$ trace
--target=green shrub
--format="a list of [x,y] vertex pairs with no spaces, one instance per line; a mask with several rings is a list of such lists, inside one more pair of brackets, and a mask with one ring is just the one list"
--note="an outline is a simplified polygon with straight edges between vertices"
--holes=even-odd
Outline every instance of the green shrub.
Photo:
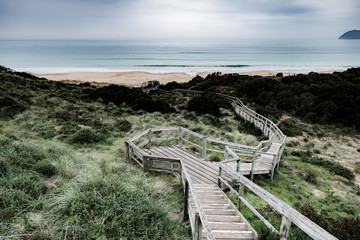
[[36,199],[40,196],[45,194],[48,190],[48,188],[44,181],[43,181],[38,177],[34,175],[20,175],[15,178],[9,183],[13,189],[17,189],[22,191],[24,192],[33,198]]
[[132,124],[128,121],[125,119],[121,120],[117,120],[115,124],[115,126],[117,129],[118,130],[124,132],[128,132],[131,128]]
[[337,163],[326,160],[322,158],[314,157],[302,156],[301,159],[301,161],[312,164],[313,165],[320,166],[330,171],[351,181],[355,179],[355,176],[353,172],[349,169]]
[[[263,135],[262,131],[254,125],[254,124],[243,119],[238,117],[235,118],[238,119],[240,123],[238,127],[239,132],[241,132],[253,135],[257,137],[262,137]],[[267,139],[266,137],[263,139]]]
[[77,144],[89,144],[99,142],[103,140],[104,139],[93,130],[88,128],[81,128],[81,129],[77,131],[72,135],[70,136],[69,141],[70,143]]
[[278,126],[283,133],[289,137],[302,136],[302,128],[296,121],[296,120],[290,118],[288,119],[284,120],[279,123]]
[[356,152],[360,152],[360,148],[356,150],[358,151]]
[[321,154],[321,151],[318,149],[313,149],[313,152],[316,154]]
[[49,234],[43,232],[37,231],[31,236],[31,240],[51,240],[54,238]]
[[192,111],[194,111],[201,114],[209,114],[215,116],[220,116],[220,111],[219,107],[216,102],[208,97],[202,96],[200,97],[195,97],[190,100],[187,105],[187,110]]
[[208,160],[212,162],[219,162],[223,160],[218,156],[219,155],[213,154],[211,155],[210,155]]
[[10,172],[10,165],[6,160],[0,159],[0,177],[6,177]]
[[129,239],[174,239],[179,232],[179,227],[182,223],[178,220],[173,220],[169,218],[163,208],[157,203],[157,199],[154,199],[144,192],[129,188],[116,176],[111,178],[94,180],[81,184],[76,192],[71,198],[66,198],[66,201],[52,207],[56,213],[60,225],[71,226],[72,229],[63,229],[64,233],[68,231],[68,238],[93,239],[120,239],[124,238]]
[[315,185],[319,185],[319,182],[317,178],[316,173],[315,173],[312,171],[308,169],[304,174],[301,173],[299,174],[302,179],[307,182],[311,183]]
[[39,161],[46,158],[46,154],[44,153],[42,149],[36,146],[20,142],[21,143],[11,143],[0,149],[0,157],[2,156],[9,161],[10,164],[19,166],[20,167],[24,169],[31,169],[35,163],[36,164]]
[[57,171],[56,167],[49,162],[45,160],[41,161],[39,161],[39,162],[35,164],[34,169],[37,172],[47,177],[51,177],[55,175],[56,175]]
[[184,114],[184,118],[188,120],[198,122],[198,116],[193,112],[187,112]]
[[13,217],[19,212],[20,212],[30,204],[31,200],[31,196],[27,194],[23,191],[22,190],[14,189],[9,188],[0,186],[0,219],[4,220],[8,220]]
[[341,240],[355,240],[360,239],[360,231],[359,233],[360,225],[360,216],[352,217],[338,217],[334,218],[329,215],[326,211],[319,212],[315,210],[313,206],[307,203],[299,208],[299,211],[311,220],[315,222],[330,233],[336,237]]

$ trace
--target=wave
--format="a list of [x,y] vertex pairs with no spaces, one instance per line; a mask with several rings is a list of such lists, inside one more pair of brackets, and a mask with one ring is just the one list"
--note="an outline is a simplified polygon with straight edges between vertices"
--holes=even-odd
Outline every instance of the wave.
[[161,65],[135,65],[135,67],[162,67],[166,68],[169,67],[184,68],[188,68],[192,67],[197,68],[201,67],[212,68],[212,67],[217,68],[238,68],[251,67],[251,65],[245,65],[241,64],[233,65],[163,65],[159,64]]

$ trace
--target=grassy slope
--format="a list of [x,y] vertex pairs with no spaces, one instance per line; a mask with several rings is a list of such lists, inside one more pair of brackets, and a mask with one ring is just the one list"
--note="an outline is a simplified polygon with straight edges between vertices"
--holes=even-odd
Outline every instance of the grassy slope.
[[[149,127],[182,125],[200,133],[223,139],[256,146],[256,138],[238,131],[239,121],[228,111],[219,119],[206,115],[199,115],[182,110],[184,99],[180,96],[170,98],[172,103],[177,106],[178,112],[165,114],[134,111],[125,105],[117,106],[86,98],[88,92],[93,90],[88,87],[67,85],[36,79],[26,79],[7,73],[1,73],[0,93],[15,101],[8,101],[6,106],[16,110],[11,114],[2,114],[0,125],[0,173],[0,207],[1,215],[0,235],[15,238],[70,238],[77,237],[82,239],[95,238],[118,238],[122,237],[147,239],[162,238],[189,238],[189,227],[179,219],[182,209],[181,181],[168,175],[145,174],[136,166],[125,161],[123,149],[125,139]],[[335,161],[353,170],[357,167],[354,156],[358,156],[359,135],[344,136],[345,142],[340,140],[338,133],[323,126],[306,125],[304,136],[289,139],[286,154],[279,172],[271,183],[268,177],[256,177],[257,183],[283,200],[301,211],[306,212],[310,206],[317,212],[325,212],[334,219],[351,218],[357,216],[360,211],[359,185],[326,169],[305,162],[295,153],[308,151],[312,154]],[[280,218],[261,201],[247,192],[249,199],[276,225],[280,224]],[[244,213],[259,231],[262,236],[268,233],[245,208]],[[294,239],[300,239],[301,234],[293,230]],[[313,134],[322,132],[320,140]],[[309,168],[313,174],[307,175]]]

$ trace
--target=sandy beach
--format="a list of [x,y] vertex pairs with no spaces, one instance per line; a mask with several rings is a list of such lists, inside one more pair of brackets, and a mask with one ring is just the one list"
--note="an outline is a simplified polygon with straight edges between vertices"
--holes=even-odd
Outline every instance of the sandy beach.
[[[171,73],[154,73],[135,71],[133,72],[77,72],[71,73],[37,74],[33,74],[39,77],[43,77],[50,80],[72,82],[70,81],[93,82],[100,83],[115,84],[138,87],[144,82],[154,80],[158,80],[161,84],[165,84],[169,82],[175,81],[181,83],[190,81],[194,76],[184,73],[179,72]],[[265,71],[245,72],[239,74],[246,75],[275,76],[276,72],[263,70]],[[202,72],[197,74],[205,78],[210,72]],[[288,74],[284,73],[284,75],[290,75]]]

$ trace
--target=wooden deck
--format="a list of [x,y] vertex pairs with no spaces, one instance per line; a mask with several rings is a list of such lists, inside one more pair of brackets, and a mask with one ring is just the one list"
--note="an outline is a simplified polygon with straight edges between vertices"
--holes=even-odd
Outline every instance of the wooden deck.
[[[212,162],[204,161],[199,153],[190,150],[183,147],[175,146],[171,146],[169,147],[154,147],[149,149],[144,149],[145,152],[150,155],[162,157],[169,157],[173,158],[182,159],[187,167],[192,177],[193,183],[217,183],[218,173],[219,167],[217,162]],[[255,161],[253,172],[253,174],[268,174],[272,172],[273,166],[273,156],[264,154],[260,154]],[[240,172],[244,175],[250,175],[252,168],[252,163],[242,163],[240,167]],[[268,152],[276,152],[280,146],[280,144],[273,143],[269,148]],[[236,170],[236,164],[234,161],[233,166]]]
[[[276,125],[270,120],[245,106],[239,99],[224,94],[215,94],[221,97],[227,99],[234,108],[235,112],[245,120],[254,124],[269,139],[262,141],[255,147],[228,142],[199,134],[183,127],[163,127],[151,128],[138,134],[125,142],[126,159],[131,159],[141,166],[145,172],[150,171],[180,173],[184,186],[184,219],[190,219],[193,239],[199,240],[204,239],[257,239],[257,234],[238,210],[245,205],[252,213],[262,221],[265,226],[278,235],[280,239],[286,239],[289,234],[291,224],[296,225],[313,239],[320,240],[336,240],[336,238],[288,205],[273,195],[252,182],[254,174],[270,174],[271,180],[278,167],[285,147],[286,137]],[[280,230],[273,226],[248,200],[244,194],[245,188],[262,199],[282,216]],[[224,160],[220,162],[206,162],[208,152],[214,152],[224,154]],[[233,193],[237,200],[237,207],[233,204],[222,190],[226,189]],[[179,89],[175,91],[193,95],[200,95],[201,91]],[[200,153],[194,152],[185,147],[197,149]],[[250,175],[250,181],[247,177],[243,175]]]
[[[188,149],[177,146],[170,147],[156,147],[144,150],[147,154],[164,158],[170,158],[169,157],[181,160],[190,176],[190,181],[193,187],[196,198],[208,222],[211,232],[215,239],[225,239],[229,240],[242,239],[256,239],[257,235],[255,231],[229,199],[219,187],[217,184],[218,180],[219,167],[218,163],[204,161],[199,154],[192,152]],[[190,192],[188,203],[189,218],[192,229],[195,229],[195,217],[198,213],[198,209],[194,202],[194,197]],[[230,183],[235,179],[224,176]],[[206,239],[206,234],[203,228],[202,239]]]

